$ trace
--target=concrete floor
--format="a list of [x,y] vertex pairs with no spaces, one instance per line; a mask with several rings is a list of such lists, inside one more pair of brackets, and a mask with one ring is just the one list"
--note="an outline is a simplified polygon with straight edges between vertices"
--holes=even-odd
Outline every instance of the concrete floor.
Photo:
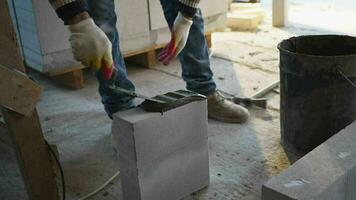
[[[85,88],[75,91],[61,87],[35,72],[30,74],[46,88],[38,105],[38,109],[46,139],[58,146],[61,161],[63,165],[67,184],[67,199],[74,200],[92,191],[103,183],[118,170],[118,164],[110,143],[111,122],[104,113],[97,90],[97,82],[89,71],[85,71]],[[210,170],[211,180],[210,186],[184,199],[186,200],[203,199],[240,200],[260,200],[261,185],[271,177],[286,169],[290,164],[290,160],[280,144],[279,105],[278,89],[268,94],[269,104],[267,111],[255,108],[251,109],[252,117],[249,123],[243,125],[223,123],[209,119]],[[216,57],[212,57],[212,66],[219,89],[226,92],[243,96],[248,96],[264,86],[278,79],[278,51],[276,47],[279,41],[294,35],[305,34],[316,34],[321,32],[294,26],[281,29],[272,28],[268,22],[253,32],[231,32],[217,33],[213,35],[214,45],[213,50]],[[181,70],[177,61],[168,66],[158,66],[151,69],[147,69],[128,63],[129,76],[137,86],[137,90],[145,95],[159,94],[184,88],[184,83],[180,77]],[[27,199],[11,147],[6,144],[6,138],[0,137],[0,199],[7,200]],[[91,199],[104,200],[114,200],[121,199],[121,185],[119,179],[115,179],[107,188]],[[230,58],[232,62],[217,57]]]

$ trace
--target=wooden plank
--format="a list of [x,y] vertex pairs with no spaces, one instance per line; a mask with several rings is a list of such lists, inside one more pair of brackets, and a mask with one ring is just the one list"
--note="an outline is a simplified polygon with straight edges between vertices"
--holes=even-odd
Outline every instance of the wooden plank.
[[[127,58],[127,60],[146,67],[149,68],[155,66],[157,63],[157,59],[156,50],[159,49],[163,48],[165,45],[166,44],[163,44],[159,45],[155,45],[142,49],[136,51],[128,52],[123,53],[123,57],[126,58]],[[208,47],[211,48],[212,46],[212,32],[208,32],[204,34],[207,42]],[[225,30],[218,29],[215,31],[223,31]]]
[[136,55],[144,53],[150,51],[162,48],[165,46],[166,46],[166,44],[162,44],[160,45],[156,45],[145,48],[139,50],[127,52],[123,52],[123,57],[126,58]]
[[57,70],[53,70],[47,73],[48,76],[55,76],[60,75],[71,72],[77,70],[83,69],[87,67],[86,66],[80,65],[78,66],[68,67],[61,69]]
[[[21,57],[16,59],[13,58],[13,55],[20,54],[19,50],[17,47],[17,42],[15,34],[15,32],[6,32],[2,31],[1,33],[0,31],[0,59],[2,65],[5,66],[21,71],[23,68],[23,61]],[[0,30],[1,32],[2,28],[1,24],[5,25],[6,20],[3,15],[3,13],[0,7],[0,17],[1,21],[0,26]],[[4,34],[14,34],[13,37]],[[16,49],[12,47],[16,44]]]
[[73,89],[80,89],[84,87],[84,80],[83,73],[82,69],[77,69],[64,74],[56,75],[58,76],[53,76],[51,77],[52,79],[53,80],[59,84],[67,87]]
[[31,114],[35,108],[36,104],[39,99],[42,92],[42,87],[31,80],[24,74],[16,70],[11,69],[4,67],[0,65],[0,105],[5,107],[16,112],[27,116]]
[[38,116],[37,111],[33,112],[32,116],[26,117],[4,108],[3,112],[4,118],[8,128],[9,134],[13,144],[14,149],[17,155],[18,161],[27,190],[29,198],[32,200],[59,200],[58,189],[55,181],[55,177],[50,159],[50,155],[44,140],[41,127]]
[[[60,200],[57,185],[56,187],[55,176],[51,164],[49,151],[44,141],[43,135],[39,119],[36,108],[29,117],[17,113],[6,108],[2,107],[2,112],[8,131],[16,153],[19,166],[25,183],[28,196],[30,200]],[[25,72],[25,68],[17,45],[16,37],[8,9],[7,1],[0,1],[0,17],[1,21],[0,26],[0,42],[1,46],[0,57],[0,64],[7,67],[23,72]],[[4,55],[1,54],[3,53],[12,52]],[[5,52],[3,49],[6,47]]]
[[150,50],[150,51],[140,54],[130,57],[127,60],[137,64],[141,65],[145,67],[150,68],[156,65],[157,63],[156,55],[156,51],[154,50]]
[[212,34],[210,33],[208,34],[205,35],[205,36],[208,48],[211,48],[212,46]]

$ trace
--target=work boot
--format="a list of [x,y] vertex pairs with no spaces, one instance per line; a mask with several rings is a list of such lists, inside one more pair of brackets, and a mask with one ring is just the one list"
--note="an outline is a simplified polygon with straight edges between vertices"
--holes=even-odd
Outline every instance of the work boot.
[[243,123],[247,121],[250,115],[248,110],[245,108],[237,104],[231,102],[227,100],[217,91],[215,91],[212,95],[208,96],[208,114],[209,118],[215,119],[221,121],[231,123]]

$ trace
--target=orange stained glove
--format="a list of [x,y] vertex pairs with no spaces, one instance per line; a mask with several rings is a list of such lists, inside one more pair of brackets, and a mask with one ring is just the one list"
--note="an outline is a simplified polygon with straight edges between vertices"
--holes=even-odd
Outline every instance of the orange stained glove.
[[116,69],[115,69],[114,65],[107,65],[107,64],[103,59],[102,61],[102,65],[101,69],[102,75],[105,81],[106,80],[110,80],[115,72]]
[[73,54],[75,59],[79,61],[84,65],[90,67],[96,71],[102,71],[103,77],[107,80],[111,78],[112,73],[113,69],[112,46],[110,41],[102,30],[94,23],[93,19],[89,18],[75,24],[68,26],[71,34],[69,39],[72,47]]
[[168,65],[172,59],[174,59],[184,48],[186,44],[189,34],[190,28],[193,23],[194,22],[190,19],[186,17],[180,12],[179,12],[175,20],[173,27],[171,31],[171,40],[169,43],[162,51],[159,55],[159,61],[163,63],[164,65]]

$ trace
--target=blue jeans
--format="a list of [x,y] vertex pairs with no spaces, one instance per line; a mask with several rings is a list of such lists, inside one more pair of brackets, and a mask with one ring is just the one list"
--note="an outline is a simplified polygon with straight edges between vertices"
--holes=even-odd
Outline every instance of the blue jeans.
[[[182,67],[182,76],[186,83],[186,89],[208,96],[216,90],[216,85],[213,79],[213,74],[211,69],[208,49],[204,34],[204,22],[200,9],[193,18],[193,24],[191,28],[187,43],[185,47],[178,57]],[[119,37],[116,27],[117,18],[115,12],[114,0],[87,0],[87,4],[89,13],[99,27],[105,32],[112,43],[113,55],[114,62],[119,75],[115,83],[117,86],[131,90],[135,90],[133,83],[128,79],[125,64],[120,50]],[[124,94],[114,93],[108,87],[108,83],[102,80],[101,76],[97,75],[99,82],[99,92],[102,98],[102,102],[109,117],[112,117],[113,113],[130,108],[135,106],[132,98]],[[172,27],[175,19],[178,13],[178,0],[160,0],[168,26]]]

